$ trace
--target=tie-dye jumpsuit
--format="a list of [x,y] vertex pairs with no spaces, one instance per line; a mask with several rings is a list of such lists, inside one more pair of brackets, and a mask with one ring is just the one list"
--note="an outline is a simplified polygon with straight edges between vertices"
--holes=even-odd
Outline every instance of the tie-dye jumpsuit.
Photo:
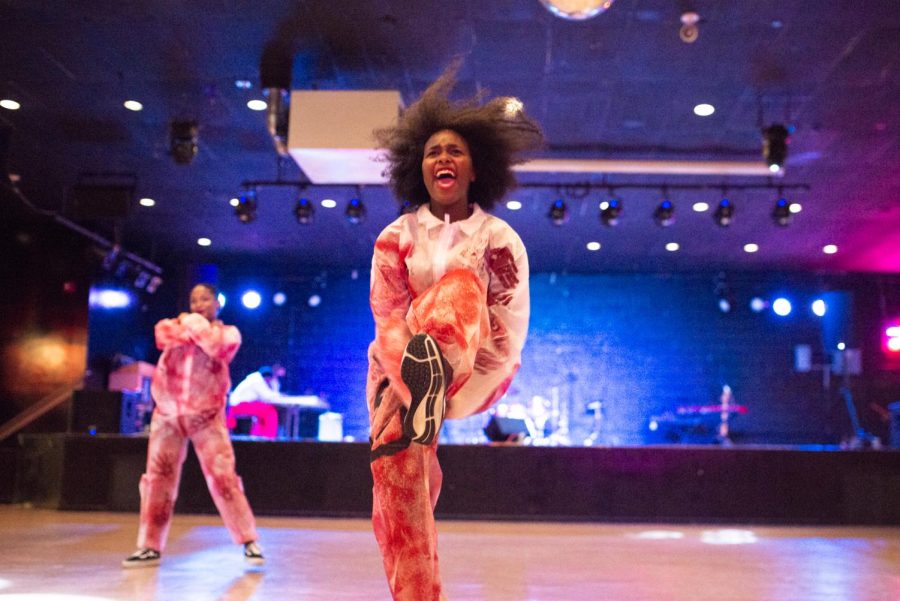
[[528,263],[524,245],[509,225],[474,205],[471,217],[451,224],[438,220],[425,204],[414,213],[402,216],[382,231],[375,244],[371,278],[370,301],[376,327],[375,341],[370,345],[367,396],[372,440],[373,524],[393,598],[397,601],[430,601],[440,599],[441,589],[433,512],[443,479],[436,455],[436,445],[411,444],[402,431],[402,417],[410,394],[400,379],[400,360],[406,343],[413,335],[424,332],[434,337],[453,371],[452,381],[448,384],[446,418],[462,418],[487,409],[505,393],[518,369],[529,318]]
[[192,442],[214,502],[234,542],[241,543],[257,540],[255,520],[243,490],[242,483],[235,470],[235,459],[225,420],[224,408],[230,386],[229,365],[242,342],[238,329],[218,322],[211,323],[201,315],[192,313],[177,319],[164,319],[155,326],[156,345],[162,352],[153,377],[151,391],[156,405],[152,417],[146,470],[140,481],[141,508],[138,547],[164,550],[175,503],[183,463],[186,456],[188,438]]

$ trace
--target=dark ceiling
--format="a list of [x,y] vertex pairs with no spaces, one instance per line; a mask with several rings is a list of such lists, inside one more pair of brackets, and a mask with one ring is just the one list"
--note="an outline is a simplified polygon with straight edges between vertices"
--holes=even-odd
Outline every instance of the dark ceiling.
[[[247,109],[247,100],[261,97],[260,64],[264,48],[274,43],[293,54],[291,88],[334,90],[397,89],[408,104],[457,54],[466,57],[457,91],[519,96],[545,129],[548,144],[541,157],[603,159],[761,161],[761,126],[781,122],[793,128],[784,177],[667,176],[643,174],[523,174],[522,210],[496,209],[526,241],[534,271],[806,270],[900,272],[900,2],[896,0],[752,0],[617,0],[606,13],[578,23],[552,16],[538,0],[298,2],[207,0],[149,2],[0,0],[0,97],[19,101],[20,110],[0,109],[0,122],[10,126],[9,169],[25,197],[43,210],[57,211],[140,256],[171,269],[184,261],[366,269],[375,235],[398,213],[395,201],[384,187],[312,186],[304,193],[316,203],[328,196],[339,201],[336,209],[317,208],[313,225],[301,226],[292,217],[296,191],[289,187],[260,188],[257,220],[240,224],[228,203],[246,180],[303,181],[304,173],[289,160],[280,164],[262,114]],[[136,187],[131,214],[118,220],[83,219],[72,212],[74,184],[134,180]],[[169,153],[169,124],[174,120],[197,120],[200,150],[190,165],[177,165]],[[736,208],[734,223],[725,229],[689,207],[699,199],[716,206],[724,184]],[[596,215],[607,184],[618,185],[625,212],[618,227],[602,227]],[[780,184],[804,208],[787,228],[774,225],[771,215]],[[666,183],[676,208],[677,223],[664,229],[650,218]],[[688,8],[700,14],[699,40],[689,44],[679,40],[680,15]],[[354,226],[343,217],[344,203],[358,192],[369,211],[365,221]],[[565,198],[572,217],[558,228],[546,218],[553,199]],[[702,101],[716,106],[712,117],[696,117],[691,109]],[[144,104],[141,113],[122,108],[128,98]],[[136,205],[141,196],[157,200],[152,209]],[[824,244],[837,244],[837,254],[822,254]],[[585,250],[589,240],[602,243],[599,252]],[[681,244],[678,253],[664,250],[668,241]],[[757,253],[743,252],[749,241],[760,245]],[[213,240],[208,248],[195,244],[201,236]],[[249,90],[236,86],[238,79],[253,83]]]

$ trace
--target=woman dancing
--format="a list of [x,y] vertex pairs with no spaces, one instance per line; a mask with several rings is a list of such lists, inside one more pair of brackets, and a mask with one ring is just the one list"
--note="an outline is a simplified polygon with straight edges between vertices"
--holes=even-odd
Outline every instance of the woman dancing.
[[389,182],[398,199],[419,207],[388,225],[376,240],[372,264],[370,301],[377,331],[369,350],[367,394],[372,439],[373,525],[393,598],[397,601],[434,601],[444,598],[439,571],[433,511],[443,478],[435,453],[443,418],[462,418],[486,410],[504,394],[518,369],[529,317],[528,262],[524,245],[509,224],[487,213],[515,184],[511,166],[523,160],[521,153],[539,148],[543,140],[539,126],[523,112],[521,103],[511,98],[496,98],[482,105],[478,97],[457,103],[448,99],[459,63],[453,65],[404,112],[396,126],[375,132],[380,145],[387,150]]
[[235,470],[235,459],[225,420],[225,406],[230,384],[229,365],[242,341],[237,327],[224,325],[217,317],[220,307],[214,285],[202,283],[195,286],[190,293],[190,313],[183,313],[174,319],[164,319],[155,325],[156,347],[163,351],[153,377],[151,390],[156,405],[152,416],[146,471],[140,480],[141,508],[137,550],[122,562],[126,568],[158,565],[165,546],[177,494],[182,466],[186,456],[188,438],[192,442],[214,502],[235,543],[243,544],[245,561],[260,566],[265,559],[258,544],[254,516],[243,491],[242,483]]

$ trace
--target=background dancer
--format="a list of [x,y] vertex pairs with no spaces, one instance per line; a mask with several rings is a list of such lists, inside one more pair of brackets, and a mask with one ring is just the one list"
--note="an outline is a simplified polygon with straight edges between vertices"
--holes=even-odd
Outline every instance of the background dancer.
[[183,313],[176,318],[161,320],[155,327],[156,346],[162,351],[152,382],[152,394],[156,405],[152,416],[146,471],[140,480],[141,507],[137,551],[123,561],[123,567],[156,566],[164,549],[174,508],[182,466],[186,456],[188,438],[192,442],[214,502],[235,543],[243,544],[245,561],[259,566],[264,560],[257,538],[254,516],[243,491],[242,483],[235,471],[235,459],[225,420],[225,405],[230,386],[229,365],[242,341],[237,327],[224,325],[217,317],[220,308],[215,287],[209,284],[197,284],[190,293],[190,313]]
[[519,366],[521,350],[526,336],[529,313],[527,253],[519,237],[506,222],[486,213],[516,183],[510,166],[522,160],[520,153],[538,148],[543,141],[539,126],[523,113],[521,103],[512,98],[496,98],[482,105],[477,98],[453,103],[447,97],[455,82],[456,62],[403,113],[397,126],[376,132],[380,145],[387,150],[388,176],[397,198],[419,206],[415,212],[403,215],[382,231],[374,246],[370,298],[376,328],[375,339],[370,346],[367,394],[372,439],[373,525],[394,600],[430,601],[442,598],[433,512],[443,477],[435,454],[442,418],[462,418],[487,409],[504,394]]

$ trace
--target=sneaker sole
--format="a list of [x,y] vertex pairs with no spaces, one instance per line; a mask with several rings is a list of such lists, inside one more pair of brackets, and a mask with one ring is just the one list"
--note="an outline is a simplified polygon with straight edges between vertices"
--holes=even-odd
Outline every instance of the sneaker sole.
[[245,563],[255,566],[261,566],[265,564],[265,559],[263,558],[255,558],[245,557]]
[[153,560],[132,561],[124,560],[122,563],[122,567],[128,569],[147,568],[154,567],[158,567],[160,563],[160,559],[151,559]]
[[445,375],[442,356],[435,340],[426,334],[418,334],[411,339],[406,348],[401,363],[401,376],[411,393],[411,405],[403,424],[404,434],[414,442],[427,445],[432,443],[437,436],[443,420],[444,411]]

